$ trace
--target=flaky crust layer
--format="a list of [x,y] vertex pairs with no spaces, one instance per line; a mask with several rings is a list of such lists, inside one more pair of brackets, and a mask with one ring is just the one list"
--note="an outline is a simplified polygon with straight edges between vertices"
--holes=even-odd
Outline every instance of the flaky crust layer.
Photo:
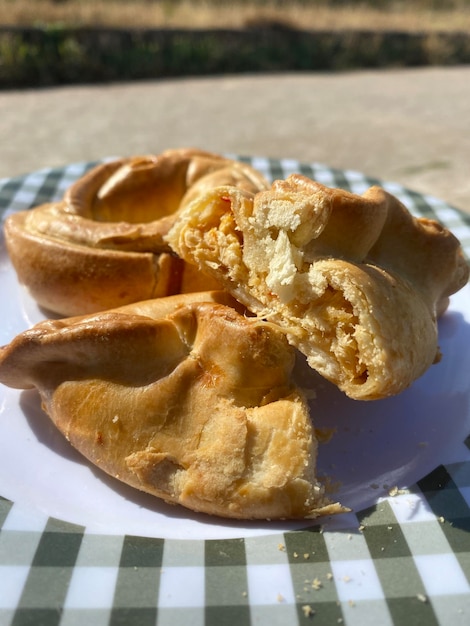
[[435,221],[414,218],[398,200],[381,188],[373,187],[360,196],[337,189],[331,189],[300,175],[293,175],[284,181],[276,181],[269,190],[253,194],[227,187],[209,191],[182,211],[166,238],[174,251],[218,281],[254,313],[280,325],[287,334],[289,341],[306,355],[310,365],[353,398],[368,400],[390,396],[404,390],[439,357],[436,318],[447,308],[449,296],[468,282],[468,269],[457,238]]
[[342,507],[329,501],[315,474],[317,445],[305,398],[290,380],[295,355],[282,332],[268,323],[248,319],[234,309],[237,305],[228,294],[221,292],[177,296],[144,302],[98,314],[41,323],[18,336],[9,346],[0,349],[0,381],[14,388],[38,388],[46,412],[73,445],[102,470],[133,487],[196,511],[232,518],[311,518],[343,511]]
[[248,165],[213,154],[194,149],[167,150],[161,154],[119,159],[93,168],[68,189],[62,200],[9,216],[5,224],[5,236],[8,252],[20,282],[26,286],[35,300],[42,306],[61,315],[78,315],[106,309],[145,299],[180,293],[218,288],[215,280],[200,276],[172,253],[164,238],[181,207],[214,186],[229,184],[241,189],[255,192],[267,187],[266,179]]

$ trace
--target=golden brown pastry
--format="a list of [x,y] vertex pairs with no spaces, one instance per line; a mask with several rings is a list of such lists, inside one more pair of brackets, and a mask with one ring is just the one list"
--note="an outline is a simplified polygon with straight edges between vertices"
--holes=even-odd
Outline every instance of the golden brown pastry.
[[93,315],[43,322],[17,336],[10,345],[0,349],[0,382],[19,389],[38,388],[44,408],[58,428],[79,451],[107,473],[136,488],[197,511],[232,518],[310,518],[343,511],[342,507],[329,501],[315,474],[317,445],[304,396],[290,381],[295,352],[278,328],[238,313],[230,295],[220,292],[176,296],[148,301]]
[[166,239],[184,260],[194,264],[219,282],[254,313],[280,325],[286,332],[290,342],[306,355],[310,366],[338,386],[351,398],[370,400],[393,395],[405,389],[438,358],[436,317],[447,308],[449,295],[461,288],[468,280],[468,269],[457,238],[435,221],[414,218],[396,198],[378,187],[372,187],[362,196],[326,187],[300,175],[293,175],[284,181],[276,181],[269,190],[254,194],[228,187],[212,190],[185,207]]
[[248,165],[213,154],[193,149],[177,149],[154,155],[120,159],[95,167],[69,188],[61,201],[11,215],[5,222],[5,235],[8,252],[20,282],[26,286],[35,300],[42,306],[61,315],[78,315],[106,309],[145,299],[180,293],[217,288],[215,281],[202,277],[173,255],[163,238],[180,208],[203,192],[215,186],[227,184],[255,192],[267,187],[266,179]]

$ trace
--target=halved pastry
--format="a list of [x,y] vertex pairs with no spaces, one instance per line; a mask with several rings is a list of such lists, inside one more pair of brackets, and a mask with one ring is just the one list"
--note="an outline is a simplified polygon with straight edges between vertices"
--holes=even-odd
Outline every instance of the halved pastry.
[[396,198],[379,187],[373,187],[360,196],[337,189],[331,189],[300,175],[293,175],[284,181],[276,181],[269,190],[254,194],[228,187],[211,190],[185,207],[167,237],[172,249],[185,260],[214,278],[252,312],[277,324],[284,329],[290,342],[306,355],[309,365],[353,398],[368,400],[394,395],[407,387],[439,358],[436,317],[447,308],[449,295],[460,289],[468,281],[468,267],[457,238],[435,221],[414,218]]
[[217,288],[216,282],[195,272],[173,254],[163,238],[172,224],[179,209],[198,195],[215,186],[228,184],[254,192],[267,188],[267,183],[261,174],[247,164],[195,149],[175,149],[160,154],[118,159],[95,167],[70,187],[61,201],[44,205],[9,216],[5,223],[5,236],[8,252],[20,282],[26,286],[34,299],[42,306],[61,315],[77,315],[99,311],[141,300],[168,295]]
[[230,295],[214,292],[169,297],[140,303],[93,315],[41,323],[17,336],[10,345],[0,349],[0,382],[18,389],[38,388],[46,412],[74,447],[105,472],[140,490],[200,512],[233,518],[309,518],[343,511],[341,506],[330,501],[315,475],[317,444],[306,401],[298,388],[290,381],[295,356],[283,333],[271,324],[248,318],[236,311]]

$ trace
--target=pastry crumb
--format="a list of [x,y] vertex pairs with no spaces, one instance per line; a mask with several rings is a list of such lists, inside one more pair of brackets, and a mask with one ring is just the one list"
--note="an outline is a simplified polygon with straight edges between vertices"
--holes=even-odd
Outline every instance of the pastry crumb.
[[312,617],[315,613],[314,609],[309,605],[304,605],[302,606],[302,610],[303,612],[305,617]]
[[285,600],[284,596],[280,593],[277,594],[277,599],[278,603],[282,603],[286,601]]
[[321,580],[316,577],[315,577],[311,584],[311,587],[316,590],[322,589],[323,585],[321,581]]
[[409,492],[409,490],[405,489],[401,489],[397,487],[399,486],[393,486],[388,492],[388,493],[390,497],[394,497],[398,495],[402,495],[410,493]]
[[328,428],[324,427],[326,428],[315,428],[315,433],[317,437],[318,442],[324,444],[328,443],[332,439],[335,434],[337,429],[335,428]]
[[419,593],[418,595],[417,593],[417,598],[420,602],[425,603],[427,603],[428,599],[426,595],[424,594]]

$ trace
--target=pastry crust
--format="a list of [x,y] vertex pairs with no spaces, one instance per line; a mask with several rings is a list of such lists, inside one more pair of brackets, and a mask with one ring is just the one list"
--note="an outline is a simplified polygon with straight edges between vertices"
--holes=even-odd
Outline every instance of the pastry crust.
[[10,215],[5,222],[5,236],[8,252],[20,282],[25,285],[40,306],[64,316],[78,315],[112,308],[136,301],[173,294],[218,288],[216,280],[201,276],[172,254],[164,238],[181,207],[211,187],[228,184],[252,192],[267,188],[267,182],[259,173],[248,165],[213,154],[194,149],[165,150],[162,154],[119,159],[93,168],[68,189],[61,201]]
[[276,181],[269,190],[254,194],[227,187],[211,190],[184,209],[166,238],[176,253],[218,281],[255,314],[281,325],[291,343],[307,356],[310,366],[338,386],[350,397],[365,400],[378,399],[401,392],[439,358],[436,317],[445,311],[449,297],[467,282],[469,270],[458,241],[449,231],[433,220],[414,218],[397,199],[379,187],[373,187],[360,196],[337,189],[331,189],[300,175],[293,175],[284,181]]
[[315,474],[317,446],[307,404],[300,390],[290,381],[295,356],[283,333],[268,323],[246,318],[234,308],[240,306],[224,291],[177,296],[138,303],[95,315],[45,321],[16,337],[9,346],[0,349],[0,382],[15,388],[38,388],[45,410],[73,446],[104,471],[133,487],[193,510],[231,518],[312,518],[345,510],[328,499]]

